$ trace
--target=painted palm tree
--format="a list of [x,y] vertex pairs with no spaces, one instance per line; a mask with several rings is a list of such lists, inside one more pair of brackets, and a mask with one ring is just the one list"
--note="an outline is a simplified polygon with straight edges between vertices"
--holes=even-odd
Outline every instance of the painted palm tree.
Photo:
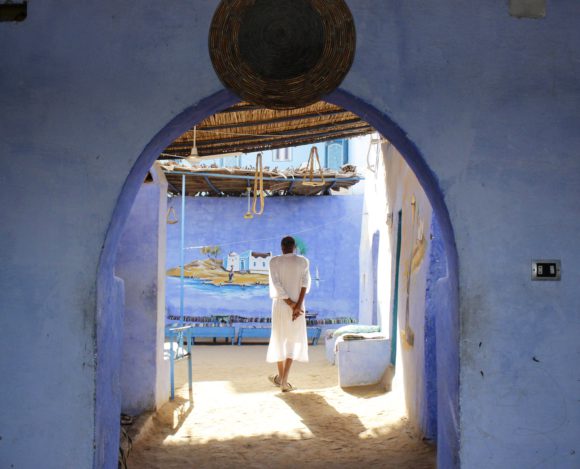
[[306,256],[308,249],[306,244],[305,241],[298,237],[294,236],[294,238],[296,245],[296,250],[298,254]]

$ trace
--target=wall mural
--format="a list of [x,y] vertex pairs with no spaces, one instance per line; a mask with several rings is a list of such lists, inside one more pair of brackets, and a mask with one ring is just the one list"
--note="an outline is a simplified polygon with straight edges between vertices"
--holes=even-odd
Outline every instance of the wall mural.
[[[254,290],[260,294],[267,295],[269,263],[272,257],[272,252],[262,252],[249,249],[238,252],[232,251],[223,256],[221,247],[216,244],[199,248],[200,258],[195,259],[184,266],[184,276],[188,285],[203,291],[213,291],[225,296],[239,296],[245,289],[255,287]],[[167,275],[173,277],[180,277],[182,269],[178,266],[168,270]]]
[[[269,275],[269,264],[273,255],[271,251],[265,252],[248,249],[241,252],[230,251],[227,255],[223,255],[220,245],[209,245],[199,248],[199,254],[203,257],[193,260],[184,266],[184,274],[186,285],[202,291],[213,291],[227,297],[248,296],[243,293],[252,292],[258,295],[268,295]],[[305,241],[296,236],[297,254],[306,255],[308,251]],[[167,270],[167,276],[181,278],[181,268],[177,266]],[[314,284],[319,287],[320,281],[318,266],[313,273]]]
[[[280,240],[285,234],[293,235],[297,243],[297,252],[310,258],[312,288],[307,300],[307,308],[319,318],[358,317],[358,247],[360,243],[360,214],[362,210],[362,197],[312,197],[272,198],[264,215],[245,221],[242,216],[245,207],[243,198],[210,198],[188,197],[186,201],[184,288],[184,315],[195,317],[222,315],[234,315],[246,317],[269,317],[271,306],[268,284],[269,263],[273,256],[280,255]],[[181,295],[179,238],[180,223],[167,225],[167,270],[166,297],[169,316],[178,316]]]

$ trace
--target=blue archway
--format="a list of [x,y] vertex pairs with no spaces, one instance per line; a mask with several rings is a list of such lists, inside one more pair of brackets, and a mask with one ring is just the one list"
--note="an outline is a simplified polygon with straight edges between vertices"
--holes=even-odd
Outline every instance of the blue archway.
[[[95,443],[96,451],[94,467],[106,467],[108,462],[116,460],[118,440],[118,422],[120,410],[120,399],[111,383],[118,376],[120,360],[117,354],[121,337],[117,336],[115,329],[115,314],[118,307],[115,298],[119,293],[115,285],[114,268],[117,248],[125,223],[142,181],[159,154],[174,140],[196,123],[217,112],[239,102],[239,98],[228,90],[222,90],[183,111],[157,133],[141,153],[131,170],[120,193],[106,236],[99,264],[97,288],[96,343],[97,356],[95,422]],[[325,101],[338,105],[358,115],[376,129],[394,145],[416,175],[430,201],[440,225],[447,258],[449,291],[445,311],[437,324],[438,342],[446,345],[437,351],[438,375],[438,466],[443,467],[454,467],[458,465],[459,434],[458,424],[459,408],[459,319],[458,296],[458,259],[453,230],[443,195],[436,178],[418,149],[399,126],[386,115],[367,103],[343,90],[339,89],[326,97]]]

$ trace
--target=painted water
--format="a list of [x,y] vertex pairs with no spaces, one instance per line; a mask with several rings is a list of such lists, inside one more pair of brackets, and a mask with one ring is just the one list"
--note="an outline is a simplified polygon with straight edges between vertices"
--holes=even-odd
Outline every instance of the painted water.
[[[250,285],[246,286],[231,284],[216,285],[196,278],[186,278],[184,281],[184,290],[186,296],[206,296],[218,299],[223,299],[234,298],[239,299],[268,298],[269,293],[267,285]],[[168,276],[166,286],[167,298],[179,298],[181,285],[180,278]]]

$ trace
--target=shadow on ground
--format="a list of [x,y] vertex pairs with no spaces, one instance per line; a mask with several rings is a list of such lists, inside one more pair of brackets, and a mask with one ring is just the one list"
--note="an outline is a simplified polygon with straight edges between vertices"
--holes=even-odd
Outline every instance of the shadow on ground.
[[[387,393],[379,386],[343,390],[337,386],[337,370],[326,362],[324,347],[311,347],[311,363],[293,365],[291,381],[299,387],[298,392],[282,393],[268,382],[267,376],[275,371],[274,365],[265,363],[265,347],[204,347],[194,349],[194,384],[193,401],[188,399],[187,386],[180,386],[175,402],[164,405],[157,414],[151,432],[134,445],[129,461],[129,469],[175,468],[329,468],[359,468],[363,467],[425,469],[435,467],[435,448],[424,442],[415,434],[404,413],[404,402],[392,393]],[[187,375],[185,366],[178,364],[176,382],[185,385]]]
[[312,433],[317,438],[324,438],[327,428],[328,422],[331,421],[334,432],[339,432],[350,436],[355,439],[362,433],[366,431],[366,428],[361,422],[357,415],[353,414],[341,414],[324,399],[320,394],[313,392],[304,392],[300,393],[281,393],[276,396],[285,402],[301,419],[304,424]]
[[[277,396],[298,415],[309,431],[291,437],[280,434],[263,435],[250,437],[237,437],[223,440],[215,439],[202,443],[195,441],[197,435],[185,434],[177,441],[166,442],[167,438],[173,436],[181,425],[180,417],[176,426],[169,422],[157,422],[158,430],[142,442],[138,452],[129,458],[129,468],[227,468],[231,467],[258,468],[325,468],[330,467],[351,468],[370,467],[412,469],[431,469],[435,467],[435,452],[433,447],[419,439],[412,430],[406,418],[369,433],[357,415],[341,413],[328,404],[324,397],[314,392],[276,394]],[[178,409],[184,404],[176,402],[174,406]]]
[[[404,421],[391,426],[382,433],[373,437],[361,439],[356,436],[356,416],[343,416],[337,424],[347,433],[352,434],[352,441],[337,441],[334,435],[326,432],[325,427],[335,425],[335,422],[317,422],[313,416],[307,417],[315,430],[314,435],[305,435],[301,438],[288,438],[277,434],[255,437],[239,437],[222,441],[212,440],[203,444],[192,444],[186,437],[181,442],[162,446],[164,437],[148,440],[146,446],[136,455],[131,456],[129,460],[129,468],[151,469],[156,468],[228,468],[232,467],[257,468],[326,468],[330,467],[351,468],[371,467],[407,469],[435,469],[435,453],[432,447],[415,439]],[[348,427],[354,422],[353,428]]]
[[374,385],[364,386],[350,387],[342,388],[343,391],[351,395],[362,398],[370,398],[382,395],[390,391],[386,391],[384,385],[380,384],[376,384]]

